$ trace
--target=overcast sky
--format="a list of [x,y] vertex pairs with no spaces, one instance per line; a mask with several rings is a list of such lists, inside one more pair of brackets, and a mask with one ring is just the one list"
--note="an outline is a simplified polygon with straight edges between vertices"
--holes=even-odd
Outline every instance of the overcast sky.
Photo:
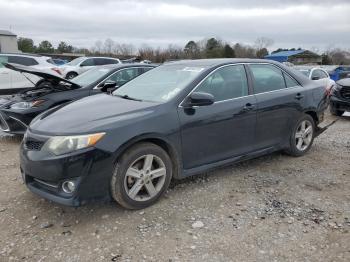
[[183,45],[189,40],[199,40],[210,37],[218,37],[231,43],[239,42],[248,44],[252,44],[257,37],[264,36],[274,40],[273,48],[278,47],[288,48],[295,47],[311,48],[316,47],[322,50],[330,46],[350,49],[350,0],[311,0],[307,1],[297,0],[174,0],[63,0],[56,1],[48,0],[0,0],[0,29],[10,29],[19,36],[32,38],[36,43],[42,40],[49,40],[55,45],[61,40],[78,47],[92,47],[97,40],[103,40],[110,38],[119,43],[131,43],[137,46],[144,44],[165,47],[170,44]]

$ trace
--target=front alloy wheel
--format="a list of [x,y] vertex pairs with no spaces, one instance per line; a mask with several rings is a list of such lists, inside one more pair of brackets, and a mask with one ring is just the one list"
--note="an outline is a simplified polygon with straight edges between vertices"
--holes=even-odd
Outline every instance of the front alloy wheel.
[[140,143],[129,148],[121,157],[117,162],[111,181],[111,193],[114,199],[122,206],[129,209],[140,209],[148,207],[157,201],[167,189],[170,183],[172,175],[172,163],[168,154],[160,147],[152,143]]
[[124,186],[128,195],[132,200],[137,201],[146,201],[151,199],[158,194],[163,187],[165,182],[166,174],[166,168],[164,163],[157,155],[149,154],[142,156],[132,163],[128,169],[124,181]]

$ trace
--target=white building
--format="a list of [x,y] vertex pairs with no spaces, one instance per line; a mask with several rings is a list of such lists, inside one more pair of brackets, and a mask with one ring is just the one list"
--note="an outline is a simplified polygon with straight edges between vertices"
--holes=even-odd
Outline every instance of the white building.
[[0,53],[19,53],[17,41],[17,36],[11,32],[6,30],[0,30]]

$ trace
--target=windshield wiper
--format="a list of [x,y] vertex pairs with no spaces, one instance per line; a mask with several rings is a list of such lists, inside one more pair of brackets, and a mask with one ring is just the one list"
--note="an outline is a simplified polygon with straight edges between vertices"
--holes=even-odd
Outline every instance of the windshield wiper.
[[115,95],[124,99],[126,99],[136,101],[143,101],[140,99],[134,98],[127,95]]

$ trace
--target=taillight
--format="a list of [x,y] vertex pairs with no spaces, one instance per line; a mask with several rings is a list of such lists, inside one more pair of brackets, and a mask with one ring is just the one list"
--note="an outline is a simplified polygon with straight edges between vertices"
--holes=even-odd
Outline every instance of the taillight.
[[57,68],[51,68],[51,70],[52,70],[59,74],[60,75],[62,75],[61,71]]

